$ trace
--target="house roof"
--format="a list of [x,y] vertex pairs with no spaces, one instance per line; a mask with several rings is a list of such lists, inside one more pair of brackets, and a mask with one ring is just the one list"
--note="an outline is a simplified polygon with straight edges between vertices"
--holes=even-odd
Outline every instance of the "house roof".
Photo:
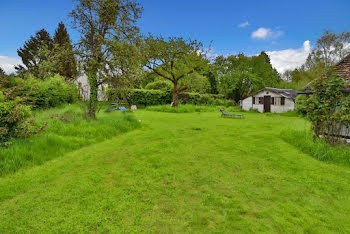
[[283,89],[268,87],[266,87],[256,92],[255,93],[254,95],[264,90],[267,90],[272,92],[277,93],[283,96],[284,97],[292,99],[295,99],[298,95],[297,91],[292,89]]
[[335,72],[340,75],[344,77],[345,77],[346,81],[345,90],[346,90],[350,91],[350,54],[343,59],[335,66]]
[[[343,92],[350,92],[350,54],[348,55],[338,63],[335,65],[334,70],[338,75],[345,77],[346,81],[346,83]],[[311,81],[302,89],[300,93],[312,93],[311,84],[312,86],[312,81]]]

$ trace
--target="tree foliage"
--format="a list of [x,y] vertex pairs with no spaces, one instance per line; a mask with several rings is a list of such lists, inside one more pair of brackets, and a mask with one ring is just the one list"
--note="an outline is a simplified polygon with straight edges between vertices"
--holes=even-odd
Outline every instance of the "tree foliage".
[[[97,102],[97,94],[99,85],[106,83],[107,79],[111,80],[116,77],[125,76],[125,72],[130,68],[129,65],[133,63],[127,58],[131,58],[125,49],[127,45],[134,49],[132,42],[138,32],[137,26],[135,25],[136,21],[140,16],[143,8],[134,0],[77,0],[76,8],[69,14],[73,22],[73,26],[80,34],[80,39],[78,44],[79,54],[84,67],[84,71],[87,73],[90,87],[90,98],[88,106],[88,117],[92,118],[96,118]],[[132,55],[135,55],[135,50],[133,50]]]
[[52,62],[53,73],[57,73],[69,80],[76,78],[78,74],[78,68],[77,61],[75,55],[76,53],[73,48],[70,37],[64,24],[60,22],[56,30],[53,38],[54,46],[50,58],[51,64]]
[[[37,77],[39,74],[39,64],[43,61],[48,60],[48,53],[40,53],[43,49],[51,51],[53,47],[53,41],[49,33],[44,29],[39,30],[34,36],[31,36],[29,40],[25,42],[23,47],[19,48],[17,51],[18,56],[21,57],[23,63],[28,70],[30,72]],[[17,71],[22,71],[26,68],[20,65],[15,67]]]
[[339,138],[338,137],[345,128],[350,129],[350,102],[349,97],[342,92],[345,82],[345,78],[338,75],[331,69],[326,74],[315,80],[312,85],[313,94],[308,99],[306,102],[306,110],[308,118],[311,120],[313,130],[316,138],[321,137],[333,145],[338,142]]
[[226,57],[222,56],[217,57],[214,63],[216,67],[217,80],[219,92],[227,97],[236,101],[237,102],[248,96],[252,93],[264,87],[268,86],[272,87],[276,85],[280,78],[276,70],[272,68],[268,55],[263,52],[259,56],[248,57],[241,53],[235,56]]
[[205,58],[205,55],[200,51],[203,51],[202,44],[195,40],[190,39],[186,40],[180,37],[170,37],[165,39],[161,36],[154,36],[150,35],[145,38],[143,49],[144,63],[147,69],[161,77],[172,82],[173,84],[173,99],[172,106],[174,107],[178,106],[180,93],[189,88],[188,84],[186,82],[190,75],[195,73],[202,72],[208,64],[209,61]]
[[335,64],[345,57],[350,51],[350,49],[347,45],[350,41],[350,32],[343,32],[338,34],[334,33],[327,29],[323,34],[317,41],[315,49],[313,49],[306,62],[304,65],[304,70],[310,69],[312,67],[316,66],[320,63],[324,64],[324,66],[329,67]]
[[78,73],[77,63],[69,35],[64,25],[61,21],[56,30],[53,39],[45,29],[38,31],[35,36],[31,36],[29,40],[25,42],[24,46],[17,51],[18,55],[20,56],[25,67],[21,65],[16,66],[17,73],[29,72],[36,77],[43,79],[54,75],[55,74],[59,74],[69,80],[75,79]]
[[323,34],[317,41],[315,47],[309,55],[305,63],[299,68],[293,70],[289,70],[284,73],[283,76],[286,81],[281,81],[277,86],[281,88],[286,88],[301,89],[309,83],[315,79],[320,77],[324,74],[334,65],[350,53],[350,32],[334,33],[327,29]]

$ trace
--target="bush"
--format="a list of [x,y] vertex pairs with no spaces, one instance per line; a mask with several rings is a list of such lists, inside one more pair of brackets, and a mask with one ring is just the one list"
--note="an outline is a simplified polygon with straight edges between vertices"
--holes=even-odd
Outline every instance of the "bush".
[[234,107],[214,106],[203,106],[187,104],[185,105],[180,105],[176,108],[174,108],[169,105],[162,105],[152,106],[146,107],[146,110],[151,111],[159,112],[178,113],[184,113],[203,112],[214,112],[221,113],[218,111],[224,107],[226,111],[231,112],[235,112],[240,111],[240,108],[235,106]]
[[0,92],[0,143],[1,145],[6,142],[12,138],[19,137],[26,137],[30,135],[34,132],[34,126],[33,122],[29,122],[25,120],[31,116],[31,111],[30,106],[24,105],[22,99],[18,97],[13,100],[9,100],[5,98],[2,92]]
[[180,99],[182,104],[186,104],[203,105],[222,106],[234,106],[235,102],[232,100],[228,100],[224,99],[224,96],[219,94],[208,94],[190,93],[184,93],[180,95]]
[[151,105],[155,105],[170,104],[172,99],[172,95],[170,91],[151,90],[141,89],[133,89],[135,90],[130,90],[127,95],[127,99],[129,104],[143,105],[147,106]]
[[145,88],[145,89],[150,90],[157,90],[168,91],[172,90],[173,86],[170,82],[163,80],[165,81],[161,80],[158,80],[160,81],[151,82],[153,83],[148,83]]
[[[172,93],[170,90],[166,91],[158,90],[136,89],[127,92],[126,98],[129,104],[144,105],[144,106],[157,105],[171,104],[172,100]],[[206,105],[217,106],[234,106],[235,102],[231,100],[226,100],[223,95],[217,94],[210,94],[188,93],[181,93],[179,96],[181,104]],[[109,93],[110,101],[114,101],[112,97],[115,97],[114,91],[112,89]],[[119,99],[123,99],[120,96]]]
[[306,103],[307,115],[312,124],[312,128],[315,138],[321,138],[333,145],[337,144],[339,140],[338,136],[342,134],[342,126],[345,128],[350,128],[350,104],[349,99],[342,91],[345,84],[345,78],[339,75],[332,70],[329,70],[326,75],[314,80],[312,86],[313,94],[307,99]]
[[72,103],[78,98],[78,93],[76,87],[72,84],[67,83],[64,78],[58,75],[53,76],[55,77],[50,77],[44,80],[40,80],[33,77],[31,77],[25,80],[17,78],[11,79],[5,84],[2,86],[6,88],[4,91],[10,99],[14,99],[16,97],[20,97],[25,98],[27,104],[32,106],[33,109],[42,108],[46,108],[55,107],[65,103]]
[[296,112],[299,114],[303,116],[306,116],[307,114],[307,105],[306,107],[307,96],[305,95],[299,95],[296,99]]

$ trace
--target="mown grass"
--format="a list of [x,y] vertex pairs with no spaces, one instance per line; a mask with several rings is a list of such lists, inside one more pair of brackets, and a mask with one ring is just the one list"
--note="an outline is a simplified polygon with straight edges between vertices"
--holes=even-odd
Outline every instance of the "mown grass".
[[19,139],[13,140],[9,146],[0,148],[0,176],[15,172],[22,168],[40,164],[57,157],[65,155],[65,153],[78,149],[85,146],[103,141],[112,137],[139,127],[139,123],[132,114],[120,113],[99,113],[97,120],[89,120],[84,118],[83,112],[78,105],[69,105],[44,111],[36,111],[34,119],[38,125],[48,125],[41,133],[25,139]]
[[350,233],[350,197],[350,175],[349,168],[340,165],[325,163],[307,155],[281,138],[281,132],[291,128],[301,131],[309,128],[309,124],[299,117],[245,113],[246,119],[232,119],[220,118],[220,112],[166,113],[140,110],[136,113],[137,119],[141,119],[143,127],[100,143],[88,146],[70,153],[39,166],[0,178],[0,233],[141,233],[257,233]]
[[344,165],[350,167],[350,147],[343,144],[334,147],[329,144],[323,140],[319,139],[313,142],[313,134],[310,130],[305,130],[299,131],[290,129],[282,132],[281,137],[287,142],[293,145],[299,149],[303,152],[310,155],[315,158],[321,161],[324,161],[332,163]]
[[212,112],[219,111],[221,108],[226,110],[227,111],[241,111],[239,106],[234,106],[229,107],[217,106],[202,106],[187,104],[185,105],[179,105],[178,107],[174,108],[169,105],[147,106],[149,107],[144,108],[149,111],[161,112],[174,113],[185,113],[204,112]]

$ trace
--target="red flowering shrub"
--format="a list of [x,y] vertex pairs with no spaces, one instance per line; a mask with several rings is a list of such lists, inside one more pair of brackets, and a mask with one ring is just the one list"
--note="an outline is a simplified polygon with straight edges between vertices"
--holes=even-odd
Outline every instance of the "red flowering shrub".
[[17,137],[27,137],[37,131],[33,121],[26,121],[31,115],[31,110],[30,106],[23,104],[23,100],[20,98],[16,98],[13,100],[6,99],[2,92],[0,92],[0,144],[7,142],[10,138]]
[[316,138],[320,137],[324,139],[332,145],[336,144],[340,140],[339,136],[341,135],[350,128],[350,107],[349,96],[346,96],[342,91],[344,88],[345,82],[345,78],[338,75],[331,70],[326,75],[314,81],[312,89],[313,93],[306,103],[307,116],[311,120],[314,133]]

